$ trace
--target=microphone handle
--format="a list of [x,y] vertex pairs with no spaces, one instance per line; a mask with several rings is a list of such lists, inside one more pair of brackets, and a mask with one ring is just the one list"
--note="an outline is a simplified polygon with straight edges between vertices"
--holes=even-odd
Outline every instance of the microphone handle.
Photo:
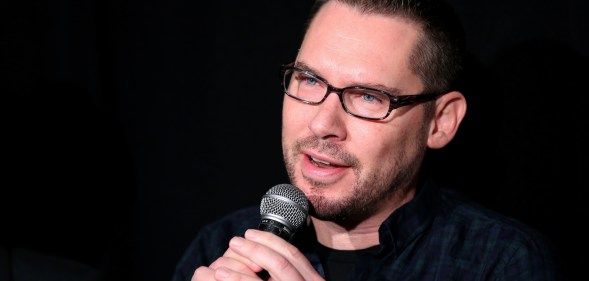
[[[269,219],[267,218],[263,218],[258,226],[258,230],[270,232],[282,238],[287,241],[289,241],[293,234],[293,231],[283,224],[275,220]],[[260,271],[256,275],[263,280],[268,280],[270,277],[269,273],[265,270]]]
[[289,241],[293,234],[293,231],[283,224],[277,221],[270,219],[266,218],[262,219],[258,227],[258,231],[259,230],[270,232],[282,238],[287,241]]

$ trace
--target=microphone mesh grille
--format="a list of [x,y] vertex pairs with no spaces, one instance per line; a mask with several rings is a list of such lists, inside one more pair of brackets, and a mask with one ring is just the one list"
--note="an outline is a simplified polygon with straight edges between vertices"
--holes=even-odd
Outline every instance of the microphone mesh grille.
[[304,193],[294,186],[289,184],[280,184],[273,187],[262,197],[262,201],[260,207],[260,212],[263,217],[268,214],[281,217],[291,224],[297,229],[304,223],[307,217],[309,207],[307,199]]

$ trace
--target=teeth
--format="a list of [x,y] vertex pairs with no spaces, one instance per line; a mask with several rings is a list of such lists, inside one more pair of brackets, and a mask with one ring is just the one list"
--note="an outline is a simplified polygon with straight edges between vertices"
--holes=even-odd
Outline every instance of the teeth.
[[331,165],[331,163],[326,161],[321,160],[311,157],[310,157],[312,161],[312,162],[317,163],[319,163],[325,165]]

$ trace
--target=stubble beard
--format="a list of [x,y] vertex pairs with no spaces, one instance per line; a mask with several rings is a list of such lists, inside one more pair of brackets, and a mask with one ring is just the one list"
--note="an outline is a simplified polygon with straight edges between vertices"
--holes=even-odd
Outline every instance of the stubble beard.
[[[295,175],[295,162],[303,148],[310,148],[326,154],[350,166],[355,174],[356,178],[350,192],[337,199],[329,198],[319,195],[312,195],[308,196],[311,207],[311,215],[321,220],[334,222],[345,227],[354,227],[358,223],[375,214],[388,199],[405,192],[419,167],[420,161],[412,161],[407,158],[407,154],[402,150],[391,160],[381,165],[379,169],[363,174],[362,166],[355,156],[345,151],[336,144],[320,140],[313,136],[296,141],[292,148],[283,147],[283,154],[287,173],[292,183],[296,183],[298,179]],[[302,180],[309,184],[312,189],[321,189],[324,184],[303,176]]]

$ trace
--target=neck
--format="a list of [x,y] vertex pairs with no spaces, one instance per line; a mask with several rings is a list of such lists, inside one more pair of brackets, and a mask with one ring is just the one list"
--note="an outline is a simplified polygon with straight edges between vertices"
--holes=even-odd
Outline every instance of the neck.
[[356,250],[368,248],[379,244],[379,229],[383,222],[397,209],[412,199],[415,194],[415,190],[414,189],[400,197],[395,196],[391,199],[384,202],[378,212],[351,228],[344,227],[334,222],[321,220],[315,217],[311,217],[316,233],[318,242],[327,247],[339,250]]

